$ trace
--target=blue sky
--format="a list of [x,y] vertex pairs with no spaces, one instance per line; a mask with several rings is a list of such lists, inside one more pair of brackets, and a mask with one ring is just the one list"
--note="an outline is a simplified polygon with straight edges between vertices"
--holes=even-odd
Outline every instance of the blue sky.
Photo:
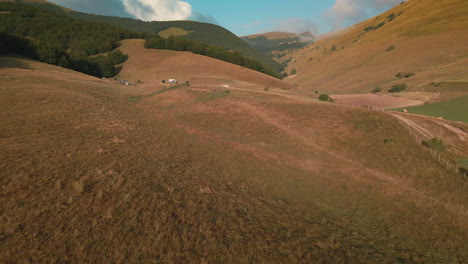
[[218,24],[228,29],[239,36],[272,31],[281,31],[298,32],[311,31],[317,34],[325,33],[357,23],[380,13],[400,3],[402,0],[291,0],[287,1],[273,0],[142,0],[48,0],[50,1],[75,10],[89,13],[137,18],[145,21],[160,20],[182,20],[189,19]]

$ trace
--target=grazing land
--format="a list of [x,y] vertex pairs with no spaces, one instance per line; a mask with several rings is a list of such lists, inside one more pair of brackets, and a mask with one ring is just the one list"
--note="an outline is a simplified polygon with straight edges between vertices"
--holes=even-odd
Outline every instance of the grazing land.
[[[462,176],[446,169],[417,143],[398,120],[386,113],[322,103],[299,89],[283,90],[283,83],[271,84],[272,78],[240,67],[193,54],[137,48],[138,41],[125,41],[120,48],[130,57],[123,65],[122,78],[144,82],[134,87],[119,85],[111,80],[102,80],[69,70],[19,57],[5,56],[0,59],[1,177],[0,262],[135,262],[156,261],[170,263],[192,262],[255,263],[269,262],[342,263],[449,262],[462,263],[467,260],[467,201],[466,182]],[[215,67],[193,68],[193,75],[184,70],[177,72],[180,56],[200,61],[209,60]],[[190,80],[191,86],[167,87],[159,81],[168,78]],[[450,135],[450,130],[427,121],[431,131]],[[217,86],[227,82],[225,74],[228,70],[234,73],[228,88]],[[160,63],[149,63],[149,53]],[[440,154],[449,158],[456,153],[448,152]]]
[[[57,31],[48,24],[30,22],[25,28],[46,27],[29,32],[18,30],[23,20],[34,18],[35,12],[16,13],[17,8],[2,14],[5,39],[23,37],[24,43],[36,43],[39,53],[32,57],[50,64],[6,52],[18,52],[22,47],[0,43],[9,49],[0,52],[0,263],[393,263],[468,263],[468,108],[467,5],[465,0],[407,0],[385,13],[345,30],[324,36],[314,42],[312,34],[269,33],[251,36],[260,47],[269,49],[292,75],[283,80],[234,64],[185,51],[144,49],[145,40],[129,38],[148,36],[145,32],[167,36],[167,42],[177,46],[186,42],[175,41],[174,35],[211,44],[219,42],[224,54],[250,56],[280,67],[269,55],[261,53],[221,27],[192,21],[149,22],[79,13],[39,0],[18,1],[44,7],[61,14],[116,25],[140,32],[136,34],[118,28],[76,21],[63,16],[47,15],[36,21],[75,21],[84,36],[88,25],[114,34],[103,50],[85,51],[98,39],[90,37],[84,43],[79,36],[68,36],[70,30]],[[85,75],[69,65],[89,66],[97,57],[114,71],[108,74]],[[59,50],[49,46],[53,39],[70,41],[73,37],[78,45],[64,45]],[[49,60],[59,54],[61,63]],[[305,36],[310,43],[301,42]]]
[[[468,96],[465,96],[454,99],[437,103],[421,105],[422,106],[411,107],[407,108],[408,112],[411,113],[430,116],[437,117],[441,117],[448,120],[456,121],[460,121],[468,123]],[[396,110],[402,110],[401,108]]]
[[332,95],[333,100],[340,104],[356,106],[368,106],[372,107],[389,109],[391,108],[404,107],[418,105],[423,104],[424,102],[417,100],[412,99],[400,98],[392,96],[380,94],[350,94],[346,95]]

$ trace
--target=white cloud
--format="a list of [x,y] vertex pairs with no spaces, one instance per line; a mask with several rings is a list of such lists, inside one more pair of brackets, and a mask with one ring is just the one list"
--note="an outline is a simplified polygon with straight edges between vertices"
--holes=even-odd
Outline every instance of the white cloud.
[[299,33],[310,32],[314,34],[318,34],[318,29],[316,25],[311,21],[306,19],[296,18],[286,18],[288,19],[283,19],[275,20],[274,23],[274,29],[275,31],[279,31],[295,33]]
[[358,23],[368,18],[375,13],[382,12],[400,3],[403,0],[336,0],[335,4],[324,14],[331,22],[334,29],[341,28],[350,24]]
[[139,19],[145,21],[158,21],[181,20],[185,20],[189,18],[192,14],[192,6],[188,2],[177,0],[123,0],[123,2],[127,12]]

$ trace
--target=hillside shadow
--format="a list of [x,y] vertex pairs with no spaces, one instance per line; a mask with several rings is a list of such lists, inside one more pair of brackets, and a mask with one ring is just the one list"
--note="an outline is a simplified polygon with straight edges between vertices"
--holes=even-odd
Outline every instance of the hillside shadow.
[[30,65],[23,60],[24,58],[14,55],[3,55],[5,56],[0,56],[0,69],[12,68],[27,69],[31,69]]

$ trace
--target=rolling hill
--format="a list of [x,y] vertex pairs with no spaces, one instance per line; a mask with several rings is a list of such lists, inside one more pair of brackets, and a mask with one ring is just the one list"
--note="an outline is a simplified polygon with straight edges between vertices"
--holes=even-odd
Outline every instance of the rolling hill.
[[[409,86],[406,91],[413,92],[427,92],[441,95],[431,101],[447,100],[468,94],[468,78],[465,70],[468,66],[468,15],[468,3],[463,0],[449,0],[445,1],[425,0],[412,0],[407,1],[380,15],[341,31],[323,36],[313,44],[291,54],[288,72],[295,69],[298,74],[288,80],[308,89],[340,94],[349,93],[367,93],[380,88],[384,93],[394,85],[405,83]],[[406,77],[402,77],[406,73],[410,74]]]
[[[461,1],[423,1],[411,0],[372,21],[363,22],[355,32],[367,32],[340,51],[337,44],[345,38],[336,35],[324,37],[316,43],[291,54],[298,73],[285,81],[233,64],[188,52],[144,48],[143,39],[123,39],[116,45],[129,59],[118,65],[122,69],[115,78],[99,78],[13,54],[0,54],[0,263],[466,263],[468,259],[468,181],[468,124],[412,114],[320,102],[315,91],[357,92],[360,83],[348,75],[350,86],[336,86],[347,71],[375,81],[379,67],[367,71],[344,59],[364,60],[372,66],[393,67],[370,60],[373,45],[396,46],[387,52],[402,55],[408,65],[419,65],[422,56],[413,49],[409,37],[390,38],[400,44],[378,41],[386,35],[382,31],[411,12],[412,8],[432,4],[438,8],[426,11],[438,14],[444,10],[456,18],[461,9],[450,9]],[[408,80],[410,92],[426,89],[411,84],[431,82],[429,89],[437,89],[442,99],[459,98],[450,107],[465,104],[464,46],[460,43],[465,37],[453,33],[467,31],[456,22],[441,21],[439,33],[432,26],[429,35],[414,36],[414,40],[447,36],[451,53],[441,51],[428,57],[428,70],[398,68],[399,80]],[[302,53],[320,55],[321,67],[300,58]],[[320,53],[314,45],[332,45],[333,51]],[[330,78],[326,80],[307,72],[313,67]],[[442,103],[416,108],[420,111],[435,111]],[[398,93],[407,103],[413,94]],[[440,48],[438,42],[427,48],[433,52]],[[376,29],[380,19],[391,20]],[[180,84],[168,84],[167,79],[177,79]],[[450,115],[459,117],[460,112],[452,109]],[[347,50],[362,52],[365,59]],[[406,48],[415,53],[397,53]]]
[[[25,3],[45,8],[75,18],[98,23],[108,24],[129,30],[133,32],[146,32],[160,34],[165,37],[173,35],[189,39],[203,43],[224,48],[230,50],[237,50],[243,54],[259,61],[270,68],[278,72],[282,70],[282,66],[267,55],[260,52],[247,44],[242,40],[231,32],[222,27],[211,24],[192,21],[162,21],[146,22],[134,19],[126,18],[95,15],[78,12],[67,9],[45,1],[21,0],[16,2]],[[6,0],[0,0],[1,2]]]
[[[118,78],[132,81],[136,86],[120,85],[112,79],[103,80],[62,68],[11,55],[0,57],[0,143],[0,212],[0,262],[149,262],[236,263],[267,262],[328,263],[463,262],[468,258],[465,240],[468,230],[466,219],[468,212],[466,180],[452,168],[447,170],[445,162],[467,157],[467,126],[449,121],[320,103],[309,93],[274,78],[224,62],[186,52],[143,49],[143,40],[124,40],[120,48],[129,55]],[[442,138],[450,148],[434,156],[411,135],[416,134],[426,140],[435,137]],[[189,81],[191,86],[162,84],[169,78],[176,78],[182,83]]]
[[145,82],[142,86],[161,86],[161,80],[176,79],[182,82],[188,81],[193,85],[202,85],[220,87],[220,85],[235,85],[261,87],[262,89],[266,87],[274,88],[297,89],[294,85],[243,67],[189,52],[181,52],[166,50],[152,50],[143,48],[144,40],[135,40],[122,40],[120,48],[124,53],[129,55],[129,62],[125,64],[121,72],[117,77],[121,79],[126,79],[135,82],[138,80]]

